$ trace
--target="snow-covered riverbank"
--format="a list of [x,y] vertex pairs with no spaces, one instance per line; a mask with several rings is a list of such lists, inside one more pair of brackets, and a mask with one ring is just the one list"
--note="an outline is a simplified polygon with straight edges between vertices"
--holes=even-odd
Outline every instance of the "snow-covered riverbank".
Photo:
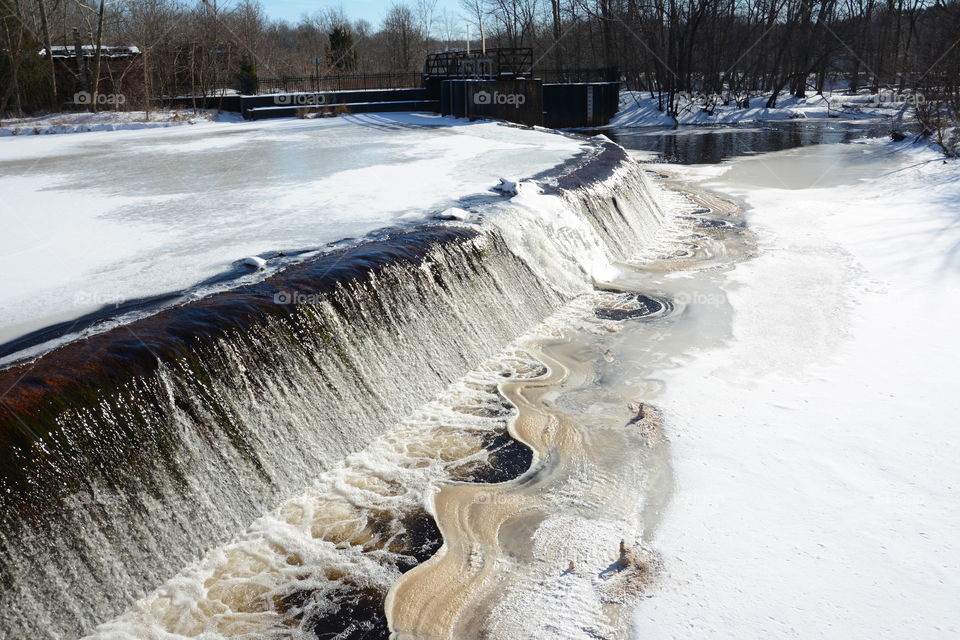
[[657,95],[650,92],[632,91],[622,91],[620,95],[620,110],[609,124],[610,128],[622,128],[654,126],[729,124],[743,122],[815,118],[839,118],[850,119],[895,116],[903,105],[904,97],[885,92],[878,95],[864,92],[852,96],[842,92],[813,95],[800,99],[785,93],[780,96],[775,107],[765,108],[769,95],[751,97],[748,107],[744,108],[731,101],[727,104],[722,104],[717,96],[682,96],[678,98],[678,114],[676,120],[668,114]]
[[0,120],[0,137],[26,135],[41,135],[164,128],[173,126],[203,124],[221,122],[243,122],[241,114],[205,109],[162,109],[149,112],[136,111],[66,112],[33,117],[6,119]]
[[733,338],[726,344],[694,353],[688,363],[662,373],[666,393],[660,398],[671,443],[677,488],[655,539],[665,571],[635,613],[635,638],[953,638],[960,632],[956,595],[960,589],[960,450],[956,323],[960,310],[960,166],[932,152],[870,142],[838,152],[827,147],[800,149],[684,171],[691,181],[742,199],[759,241],[760,255],[737,266],[728,276],[724,294],[733,312]]

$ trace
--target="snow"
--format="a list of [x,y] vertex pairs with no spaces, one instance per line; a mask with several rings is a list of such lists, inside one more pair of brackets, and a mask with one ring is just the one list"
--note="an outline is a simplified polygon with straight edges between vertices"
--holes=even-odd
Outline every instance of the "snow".
[[267,263],[266,260],[258,256],[250,256],[243,259],[243,264],[253,267],[260,270],[264,269]]
[[501,177],[498,184],[493,187],[494,191],[510,197],[518,195],[520,187],[517,180],[510,180]]
[[[136,55],[142,52],[137,46],[130,45],[128,46],[101,46],[101,53],[105,57],[115,52],[132,55]],[[73,45],[53,45],[49,48],[55,57],[73,57],[77,48]],[[92,53],[96,51],[96,45],[81,45],[81,50],[86,53]],[[46,57],[46,49],[44,48],[37,53],[42,57]]]
[[466,221],[470,219],[472,215],[470,212],[458,207],[451,207],[436,215],[435,218],[439,220],[447,220]]
[[[853,96],[838,92],[834,94],[814,95],[799,99],[785,93],[779,97],[775,108],[769,109],[765,107],[769,95],[751,97],[749,108],[739,108],[732,100],[728,106],[719,105],[709,113],[704,108],[706,104],[704,96],[681,97],[677,123],[683,125],[702,125],[788,119],[837,117],[850,118],[864,118],[896,115],[902,105],[902,97],[897,97],[885,91],[880,94],[859,93]],[[674,126],[674,119],[659,109],[659,101],[654,93],[636,91],[622,91],[620,95],[620,110],[607,127]]]
[[[58,136],[0,138],[0,224],[0,270],[18,275],[0,282],[0,344],[56,322],[68,321],[117,302],[189,289],[212,277],[234,272],[245,257],[318,250],[395,224],[414,225],[452,207],[471,209],[476,198],[496,200],[489,190],[503,172],[529,177],[564,163],[592,143],[555,133],[421,114],[357,114],[322,120],[288,119]],[[292,258],[270,259],[262,273],[241,269],[227,286],[268,275]]]
[[36,117],[7,119],[0,121],[0,136],[39,135],[162,128],[180,125],[192,125],[216,122],[242,122],[240,114],[201,109],[164,109],[152,111],[148,114],[143,111],[115,111],[55,113]]
[[[791,159],[824,158],[838,151],[815,147],[730,162],[725,173],[689,171],[689,179],[743,200],[760,245],[760,256],[738,265],[728,276],[724,295],[733,312],[733,335],[725,345],[693,352],[682,365],[664,373],[665,395],[660,399],[671,443],[676,490],[652,544],[662,553],[665,571],[634,614],[634,638],[956,638],[960,632],[960,547],[960,450],[956,320],[960,315],[960,166],[931,150],[874,143],[846,146],[843,163],[861,164],[860,176],[831,177],[831,163],[821,162],[822,182],[790,176]],[[741,168],[765,162],[767,174]]]

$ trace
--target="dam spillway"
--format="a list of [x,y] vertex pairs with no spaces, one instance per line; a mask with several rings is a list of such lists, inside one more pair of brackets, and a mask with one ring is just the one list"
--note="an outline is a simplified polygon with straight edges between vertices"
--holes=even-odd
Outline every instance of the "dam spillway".
[[[5,634],[15,637],[79,637],[118,614],[207,553],[239,535],[252,522],[313,485],[314,481],[435,398],[439,393],[575,297],[591,291],[616,261],[626,259],[654,239],[664,216],[641,168],[614,144],[593,139],[575,159],[520,183],[517,196],[475,200],[476,219],[469,223],[434,222],[375,233],[368,238],[290,263],[261,280],[237,285],[62,344],[48,352],[0,371],[3,477],[3,519],[0,534]],[[397,537],[395,571],[417,561],[412,524],[383,512],[377,529]],[[346,546],[361,549],[371,541],[353,540]],[[297,599],[292,591],[278,600]]]

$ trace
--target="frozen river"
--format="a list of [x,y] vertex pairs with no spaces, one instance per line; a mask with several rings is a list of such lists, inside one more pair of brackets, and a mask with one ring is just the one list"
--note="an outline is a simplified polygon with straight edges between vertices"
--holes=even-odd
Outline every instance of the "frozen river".
[[567,136],[488,123],[472,124],[432,115],[374,114],[325,120],[292,120],[59,136],[14,138],[0,141],[0,219],[5,232],[0,239],[0,269],[16,278],[4,278],[0,287],[0,346],[0,357],[53,336],[39,335],[11,344],[29,333],[64,322],[54,334],[82,328],[77,318],[125,302],[165,296],[206,284],[229,285],[238,278],[258,277],[240,263],[246,256],[268,257],[268,271],[284,261],[276,255],[309,251],[393,225],[414,223],[454,205],[465,206],[473,195],[486,194],[501,176],[528,177],[561,164],[584,150],[583,144]]
[[[740,204],[757,245],[743,256],[725,247],[726,264],[664,273],[645,264],[630,280],[644,292],[666,293],[688,305],[671,325],[627,328],[605,347],[620,358],[594,394],[650,388],[649,399],[663,411],[676,489],[648,541],[663,563],[663,572],[634,613],[632,638],[956,638],[960,628],[955,599],[960,579],[956,414],[958,409],[955,355],[960,350],[956,330],[960,234],[957,207],[960,178],[956,165],[931,148],[875,141],[800,147],[700,166],[658,165],[694,193],[705,188]],[[650,374],[642,368],[653,361],[669,364]]]
[[[484,224],[404,234],[298,265],[261,286],[216,296],[126,328],[93,337],[5,371],[12,393],[2,400],[28,419],[5,429],[49,428],[47,455],[11,457],[25,481],[0,492],[0,636],[37,638],[371,638],[805,638],[956,637],[960,626],[954,602],[960,583],[956,374],[960,176],[932,149],[875,140],[835,145],[858,131],[827,122],[612,134],[639,156],[677,162],[639,165],[619,155],[618,170],[598,183],[556,194],[545,179],[523,184],[515,197],[484,205]],[[0,146],[5,279],[0,313],[13,337],[111,302],[264,277],[241,264],[244,256],[264,256],[269,272],[300,256],[379,230],[417,224],[450,206],[478,209],[499,177],[543,176],[594,156],[600,143],[545,132],[416,116],[365,117],[32,139]],[[290,282],[315,283],[350,253],[362,269],[279,313],[269,301]],[[35,409],[37,390],[67,407],[50,420]]]

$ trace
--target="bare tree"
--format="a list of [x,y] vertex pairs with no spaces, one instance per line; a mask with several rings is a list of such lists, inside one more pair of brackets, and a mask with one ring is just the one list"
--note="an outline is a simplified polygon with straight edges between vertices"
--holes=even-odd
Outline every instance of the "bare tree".
[[392,5],[384,21],[383,32],[395,60],[394,69],[400,71],[415,71],[420,67],[424,37],[413,12],[408,5],[401,2]]

